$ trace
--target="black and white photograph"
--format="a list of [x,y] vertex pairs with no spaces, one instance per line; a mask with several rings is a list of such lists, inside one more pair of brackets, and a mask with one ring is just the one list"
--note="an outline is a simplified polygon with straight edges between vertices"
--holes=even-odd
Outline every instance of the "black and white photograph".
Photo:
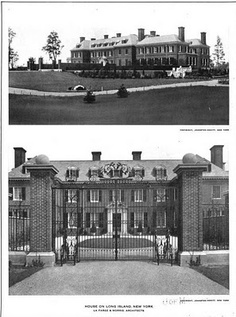
[[37,2],[1,1],[2,85],[1,155],[2,159],[2,261],[2,317],[41,316],[124,317],[128,316],[235,317],[235,229],[236,217],[234,212],[236,183],[235,110],[235,62],[236,2]]
[[234,11],[230,11],[230,5],[225,4],[195,3],[53,3],[8,3],[3,6],[4,17],[7,21],[9,50],[9,123],[15,125],[24,124],[57,125],[82,125],[87,124],[122,125],[229,125],[229,59],[230,25],[234,18]]

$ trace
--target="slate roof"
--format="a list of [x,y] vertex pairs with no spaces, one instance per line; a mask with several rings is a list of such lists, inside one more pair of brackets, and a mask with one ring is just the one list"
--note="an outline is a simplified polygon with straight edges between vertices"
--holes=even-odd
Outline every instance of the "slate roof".
[[155,44],[170,43],[184,43],[186,42],[182,42],[177,35],[173,34],[171,35],[154,36],[146,37],[136,45],[139,46]]
[[185,41],[190,44],[188,45],[191,47],[195,46],[210,47],[207,45],[202,43],[200,39],[189,39]]
[[[54,161],[50,161],[51,166],[52,165],[59,171],[56,177],[65,182],[65,174],[68,167],[74,167],[79,169],[79,181],[89,181],[88,172],[90,168],[95,167],[99,168],[103,166],[112,162],[124,164],[131,168],[138,166],[145,168],[145,175],[143,179],[144,181],[148,181],[155,180],[155,178],[152,174],[154,168],[159,166],[166,168],[167,172],[167,179],[170,180],[177,176],[173,171],[173,170],[177,165],[182,164],[182,160],[178,159],[162,159],[158,160],[140,160],[136,161],[132,160],[106,160],[94,161],[90,160],[82,161],[76,160]],[[35,164],[35,157],[20,166],[12,169],[9,173],[9,179],[29,179],[29,173],[23,173],[23,166],[27,167],[27,166]],[[212,177],[228,177],[228,172],[220,168],[213,164],[211,164],[211,172],[203,172],[203,177],[211,178]],[[199,163],[204,163],[208,164],[211,162],[199,156]]]
[[[87,40],[85,40],[80,43],[74,48],[73,47],[72,51],[88,50],[105,49],[116,47],[120,47],[131,46],[136,45],[138,41],[138,37],[134,34],[129,34],[131,35],[117,37],[113,37],[105,39]],[[123,44],[122,41],[126,41]],[[108,44],[113,44],[111,45]],[[102,45],[100,46],[97,45]]]

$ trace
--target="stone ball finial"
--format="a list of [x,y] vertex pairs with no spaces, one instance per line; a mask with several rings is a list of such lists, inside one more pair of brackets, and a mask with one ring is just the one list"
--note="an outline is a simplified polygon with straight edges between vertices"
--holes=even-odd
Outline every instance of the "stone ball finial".
[[37,156],[35,162],[36,160],[36,164],[43,165],[50,164],[50,160],[49,159],[46,155],[42,154],[41,154]]
[[198,161],[197,157],[195,157],[197,156],[191,153],[188,153],[184,155],[182,160],[183,164],[196,164]]

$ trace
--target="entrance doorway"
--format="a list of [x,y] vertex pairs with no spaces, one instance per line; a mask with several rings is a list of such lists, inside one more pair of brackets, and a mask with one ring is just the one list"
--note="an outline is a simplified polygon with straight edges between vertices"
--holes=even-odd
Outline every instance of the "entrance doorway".
[[121,213],[113,213],[113,222],[112,220],[113,228],[113,232],[115,232],[117,227],[117,231],[117,232],[121,232]]

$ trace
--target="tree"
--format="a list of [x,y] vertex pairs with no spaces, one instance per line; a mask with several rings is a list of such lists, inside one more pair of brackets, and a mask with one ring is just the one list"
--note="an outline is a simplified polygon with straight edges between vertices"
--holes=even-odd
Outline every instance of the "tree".
[[57,32],[53,31],[49,34],[49,35],[47,39],[47,44],[41,49],[44,51],[47,53],[48,53],[49,57],[52,61],[54,68],[57,61],[57,57],[61,54],[61,51],[64,46],[62,45]]
[[12,42],[14,38],[16,35],[16,33],[10,28],[8,28],[8,43],[9,59],[9,68],[14,68],[15,64],[19,58],[18,54],[19,53],[15,51],[12,47]]
[[214,51],[212,55],[213,59],[213,62],[216,67],[218,67],[224,64],[225,64],[225,55],[222,42],[220,37],[218,35],[217,37],[217,42],[215,46],[214,47]]

